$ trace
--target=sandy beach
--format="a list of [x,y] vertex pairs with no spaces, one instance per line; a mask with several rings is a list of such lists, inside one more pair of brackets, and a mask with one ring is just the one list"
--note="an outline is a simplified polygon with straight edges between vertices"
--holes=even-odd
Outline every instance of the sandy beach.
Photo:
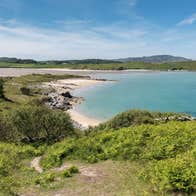
[[44,83],[50,85],[51,87],[58,88],[63,88],[63,87],[68,89],[70,90],[74,90],[86,87],[97,85],[103,84],[106,81],[100,80],[88,79],[74,78],[76,79],[72,78],[74,79],[67,79],[59,80],[47,83]]
[[80,113],[73,109],[69,110],[68,112],[70,115],[73,121],[77,122],[79,124],[84,128],[87,128],[91,126],[92,127],[99,125],[99,124],[103,122],[96,119],[88,117]]
[[135,73],[140,72],[158,72],[160,71],[155,71],[140,69],[134,70],[136,69],[128,70],[121,70],[123,71],[115,70],[85,70],[75,69],[57,68],[0,68],[0,77],[17,77],[30,74],[53,74],[60,75],[67,74],[84,76],[88,76],[92,74],[105,73],[124,73],[131,72]]
[[[73,78],[74,79],[69,79],[53,81],[48,83],[44,83],[44,84],[53,88],[58,92],[62,91],[62,89],[65,90],[72,91],[77,89],[86,88],[92,86],[103,84],[106,82],[112,82],[110,81],[106,81],[89,79]],[[75,105],[78,105],[75,103],[73,103],[73,108],[69,110],[68,111],[73,121],[74,121],[78,124],[84,129],[89,127],[90,125],[91,127],[99,125],[102,121],[89,117],[88,117],[83,114],[78,112],[74,109]]]

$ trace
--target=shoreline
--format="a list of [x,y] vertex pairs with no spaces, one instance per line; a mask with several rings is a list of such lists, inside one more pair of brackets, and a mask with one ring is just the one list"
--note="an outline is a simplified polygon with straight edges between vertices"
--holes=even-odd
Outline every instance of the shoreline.
[[0,67],[0,77],[18,77],[26,75],[35,74],[46,74],[61,75],[65,74],[83,76],[88,76],[92,74],[99,74],[109,73],[113,74],[118,73],[118,74],[135,73],[151,73],[170,72],[180,73],[183,72],[196,72],[196,71],[192,70],[160,70],[140,69],[135,69],[115,70],[97,70],[83,69],[79,69],[59,68],[18,68],[20,67],[16,68],[11,67],[7,68],[3,67]]
[[151,72],[157,73],[161,71],[157,70],[152,70],[140,69],[136,69],[118,70],[96,70],[80,69],[76,69],[58,68],[0,68],[0,77],[17,77],[32,74],[47,74],[60,75],[67,74],[72,75],[87,76],[92,74],[103,73],[122,73],[120,74],[127,73],[132,73],[136,72],[141,73],[153,73]]
[[103,123],[103,121],[93,118],[87,116],[77,111],[73,108],[74,109],[71,109],[67,111],[69,114],[72,120],[77,123],[77,125],[83,129],[88,129],[86,128],[98,126],[99,124]]
[[[75,78],[71,79],[66,79],[48,82],[49,83],[43,83],[43,86],[48,87],[55,89],[57,98],[62,97],[61,95],[67,93],[67,92],[71,93],[73,91],[78,89],[87,88],[92,86],[101,85],[105,83],[106,82],[114,82],[112,81],[107,80],[89,79],[78,78]],[[83,129],[87,129],[89,127],[93,127],[98,125],[103,122],[103,121],[93,118],[87,116],[75,110],[75,107],[79,104],[81,104],[84,100],[84,98],[82,97],[72,97],[71,99],[67,101],[67,105],[68,103],[71,107],[63,110],[67,111],[71,118],[75,123],[77,126]],[[65,104],[63,98],[62,100],[62,104]]]

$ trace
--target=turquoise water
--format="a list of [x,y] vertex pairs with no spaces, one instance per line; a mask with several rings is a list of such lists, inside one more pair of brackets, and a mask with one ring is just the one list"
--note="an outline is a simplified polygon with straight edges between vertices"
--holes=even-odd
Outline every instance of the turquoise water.
[[77,110],[87,116],[98,119],[103,120],[109,119],[118,113],[130,109],[145,109],[153,111],[163,111],[182,112],[190,114],[196,117],[196,72],[129,72],[127,73],[119,73],[101,74],[93,75],[94,78],[103,78],[117,80],[117,82],[109,82],[101,85],[97,85],[93,87],[82,89],[75,92],[75,95],[83,96],[85,100],[81,105],[77,106]]

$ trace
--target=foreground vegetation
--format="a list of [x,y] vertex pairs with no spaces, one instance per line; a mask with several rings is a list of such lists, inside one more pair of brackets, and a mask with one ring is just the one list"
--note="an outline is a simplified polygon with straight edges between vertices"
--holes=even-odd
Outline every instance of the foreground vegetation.
[[[165,113],[132,110],[122,113],[105,123],[95,128],[91,128],[83,132],[76,129],[73,125],[69,115],[62,111],[50,110],[43,105],[45,89],[44,92],[38,84],[56,79],[69,78],[74,76],[31,75],[15,78],[4,78],[0,83],[0,195],[33,195],[87,195],[98,195],[102,194],[117,195],[164,195],[183,194],[192,195],[196,194],[196,121],[179,122],[177,117],[181,117],[185,114]],[[38,157],[42,160],[38,163],[43,170],[40,174],[36,168],[32,168],[32,160]]]

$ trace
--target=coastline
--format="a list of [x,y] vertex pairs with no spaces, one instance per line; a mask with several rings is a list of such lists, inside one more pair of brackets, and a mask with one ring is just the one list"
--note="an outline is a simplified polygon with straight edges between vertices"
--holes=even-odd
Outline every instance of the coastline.
[[93,127],[97,126],[101,123],[103,122],[99,120],[96,120],[98,119],[88,117],[81,113],[77,111],[73,108],[73,109],[68,110],[68,112],[72,120],[78,124],[79,126],[80,127],[84,129],[91,127]]
[[61,75],[66,74],[83,76],[87,76],[92,74],[103,73],[122,73],[134,72],[132,73],[137,72],[142,73],[142,72],[146,73],[157,72],[161,72],[158,70],[154,70],[140,69],[136,69],[118,70],[96,70],[80,69],[76,69],[58,68],[0,68],[0,77],[17,77],[25,75],[34,74],[52,74]]
[[[42,84],[44,85],[42,86],[49,87],[55,89],[56,93],[57,93],[56,96],[60,96],[63,93],[67,92],[71,93],[73,91],[77,89],[86,88],[98,85],[103,84],[106,82],[110,82],[112,81],[93,79],[74,78],[72,79],[66,79],[54,81]],[[77,126],[83,129],[85,129],[89,127],[93,127],[98,125],[103,122],[99,120],[94,118],[88,117],[86,115],[79,112],[75,110],[76,105],[80,104],[85,100],[81,97],[72,97],[70,102],[70,99],[69,102],[70,106],[71,104],[71,108],[69,108],[66,110],[69,114],[71,118],[75,123]]]

